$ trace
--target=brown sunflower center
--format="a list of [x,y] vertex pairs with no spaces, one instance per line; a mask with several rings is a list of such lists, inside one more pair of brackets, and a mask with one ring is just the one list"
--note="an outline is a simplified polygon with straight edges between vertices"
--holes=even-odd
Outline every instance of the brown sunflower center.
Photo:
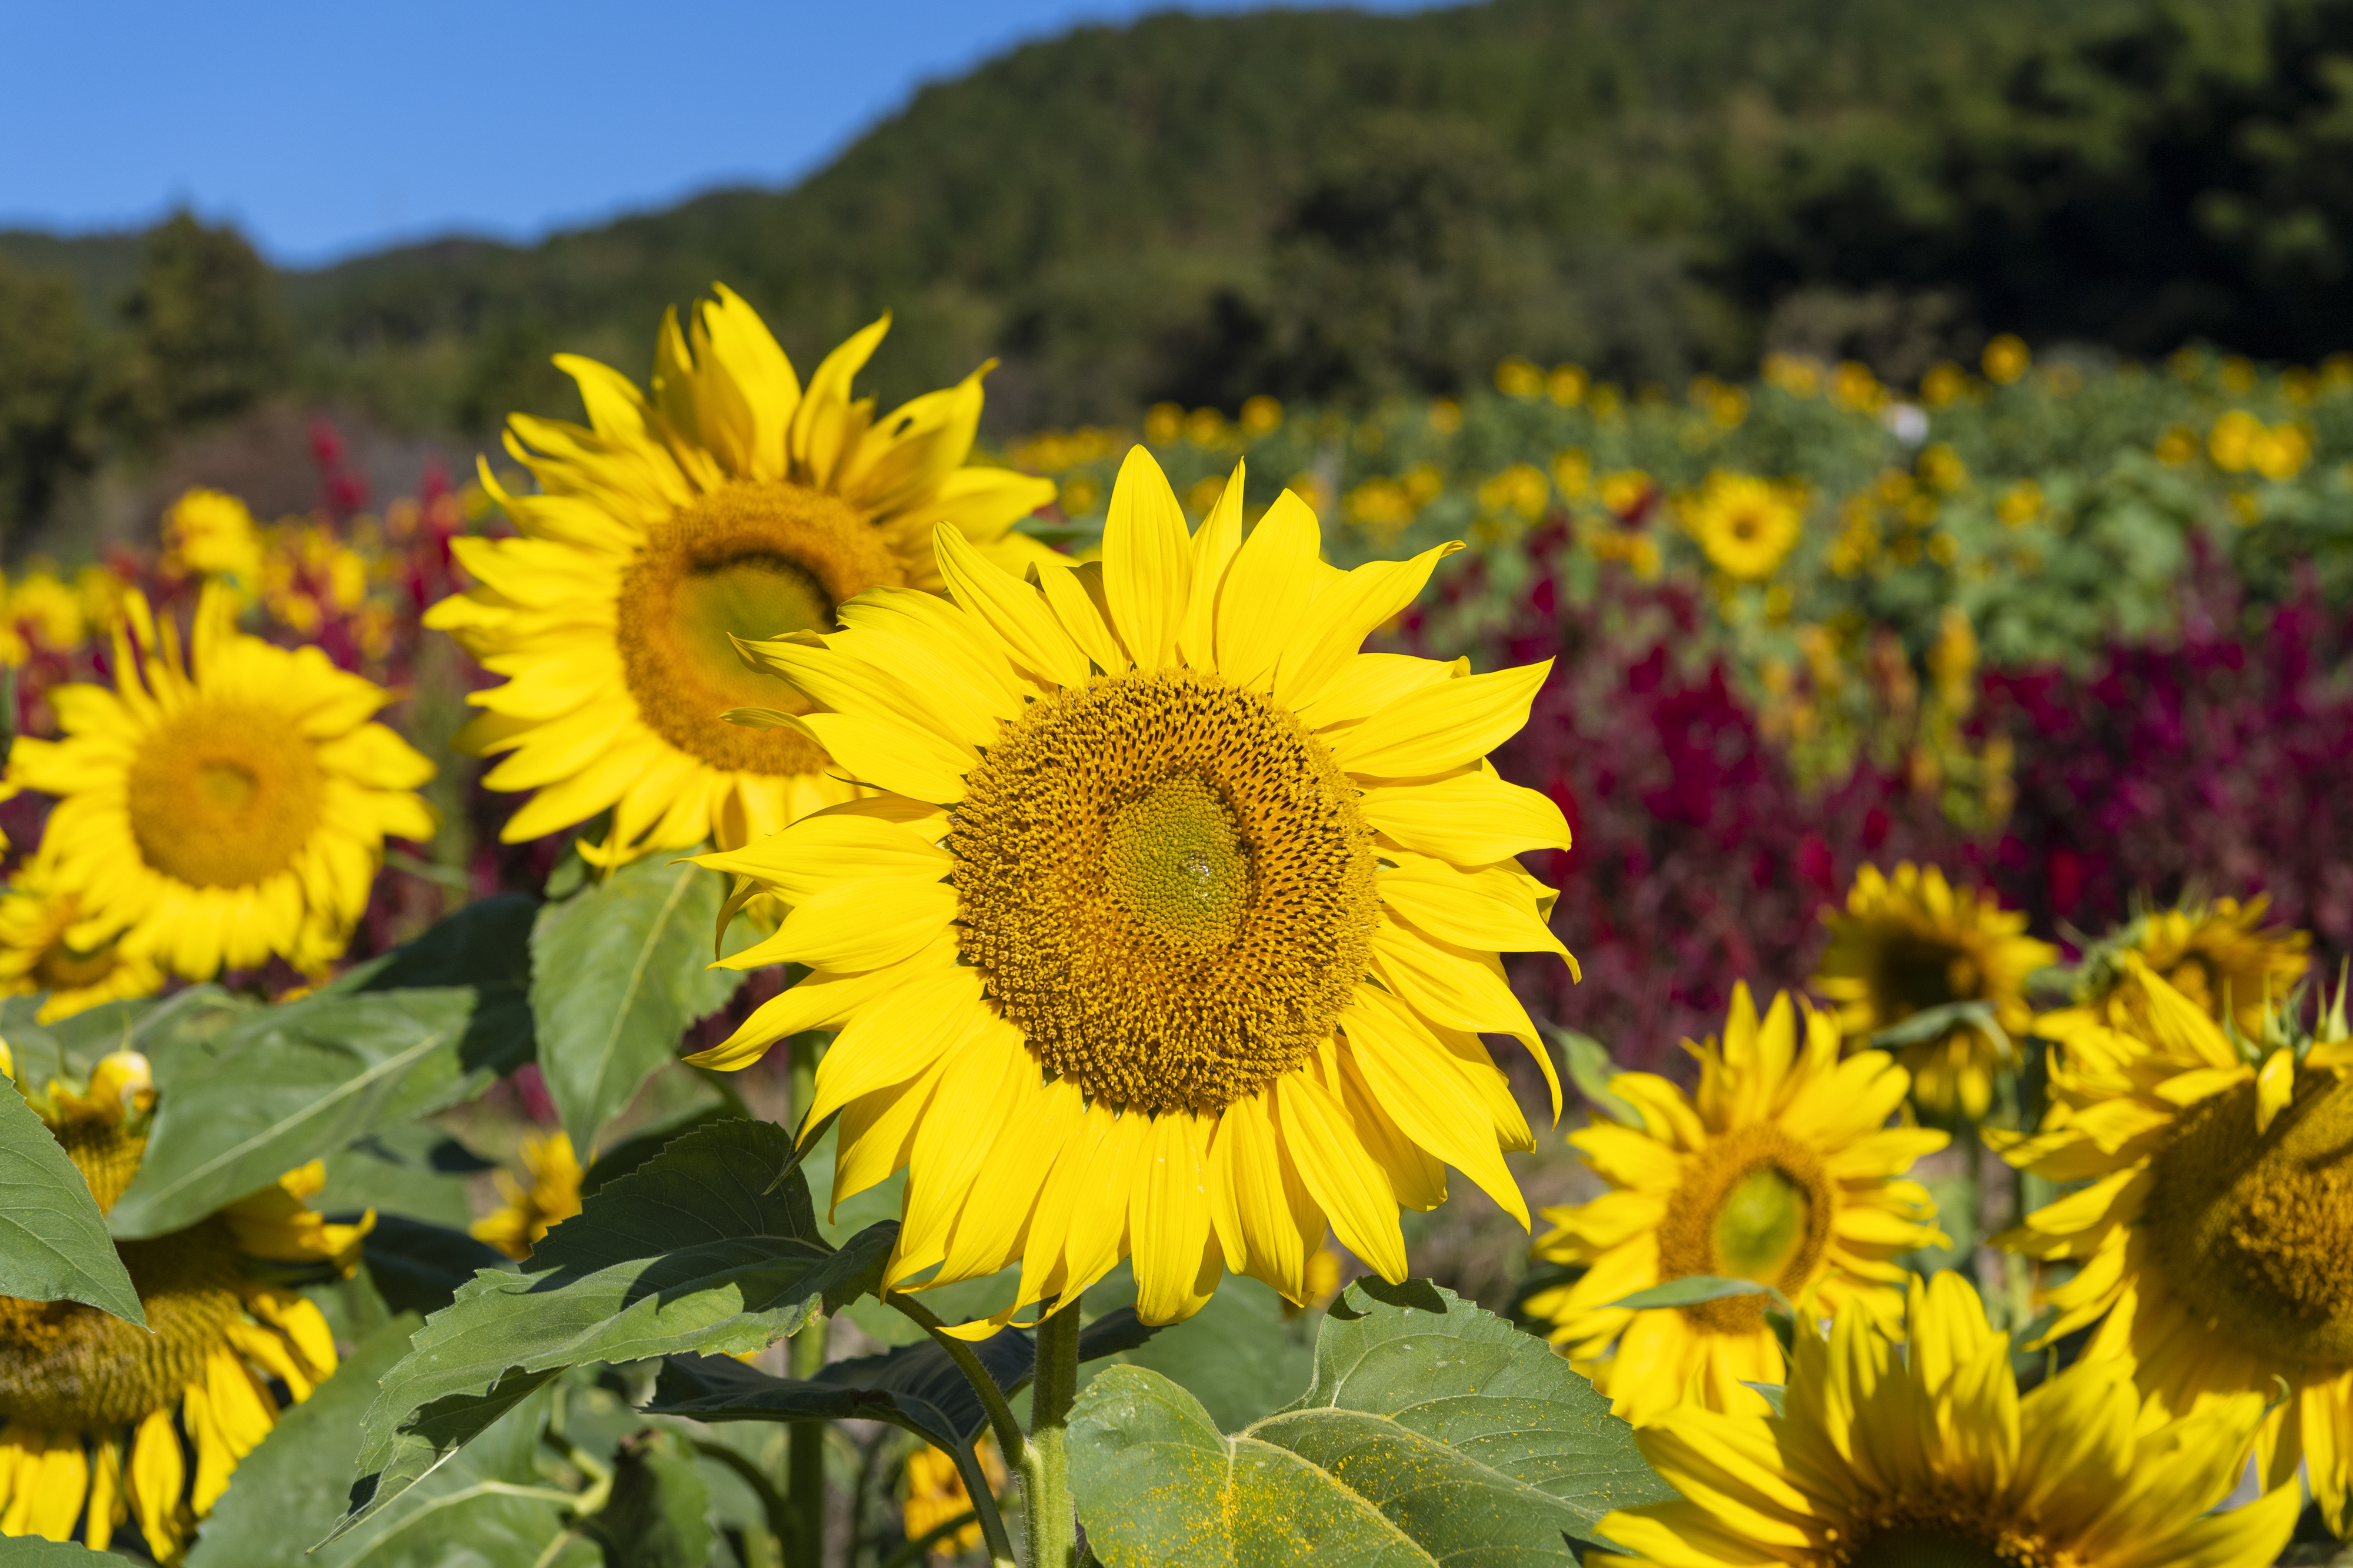
[[905,574],[881,534],[864,516],[836,497],[786,481],[737,483],[702,498],[655,528],[622,580],[615,621],[625,680],[645,722],[670,743],[718,769],[776,774],[807,773],[824,764],[823,753],[796,732],[727,723],[720,715],[734,707],[764,707],[798,713],[809,706],[786,682],[744,666],[732,638],[766,639],[798,631],[833,629],[837,605],[872,586],[902,584]]
[[[1774,1125],[1759,1124],[1729,1131],[1694,1155],[1668,1205],[1659,1234],[1661,1282],[1704,1275],[1757,1280],[1794,1293],[1809,1279],[1828,1244],[1837,1200],[1819,1153]],[[1681,1309],[1694,1325],[1725,1334],[1751,1332],[1762,1323],[1765,1297],[1744,1295]]]
[[2298,1073],[2292,1100],[2260,1139],[2253,1135],[2256,1089],[2252,1081],[2183,1111],[2179,1129],[2151,1164],[2155,1181],[2146,1209],[2146,1232],[2168,1282],[2204,1324],[2240,1340],[2267,1357],[2295,1363],[2353,1364],[2353,1085],[2317,1069]]
[[175,1405],[189,1384],[202,1382],[206,1357],[225,1340],[226,1326],[239,1315],[239,1262],[226,1222],[213,1219],[160,1238],[116,1243],[145,1312],[152,1333],[91,1307],[68,1301],[33,1302],[0,1296],[0,1414],[36,1428],[84,1432],[130,1424],[156,1409]]
[[251,887],[288,868],[320,821],[326,781],[313,745],[289,716],[249,704],[205,699],[169,714],[140,742],[128,772],[126,805],[132,834],[145,863],[167,876],[195,887]]
[[1744,544],[1754,542],[1763,531],[1761,521],[1755,513],[1744,510],[1734,514],[1730,523],[1730,531],[1735,540]]
[[1893,1012],[1907,1014],[1978,997],[1983,990],[1982,973],[1974,955],[1963,947],[1907,931],[1888,941],[1881,953],[1878,991],[1894,1005]]
[[1039,700],[1003,731],[971,774],[950,831],[963,952],[1053,1074],[1072,1076],[1091,1096],[1146,1110],[1217,1111],[1294,1068],[1326,1037],[1364,975],[1377,910],[1375,857],[1355,790],[1322,744],[1267,698],[1198,674],[1167,672],[1103,679]]
[[1996,1510],[1977,1500],[1933,1494],[1884,1502],[1860,1524],[1852,1540],[1832,1542],[1838,1568],[2052,1568],[2057,1558],[2039,1532],[2027,1529],[2010,1510]]

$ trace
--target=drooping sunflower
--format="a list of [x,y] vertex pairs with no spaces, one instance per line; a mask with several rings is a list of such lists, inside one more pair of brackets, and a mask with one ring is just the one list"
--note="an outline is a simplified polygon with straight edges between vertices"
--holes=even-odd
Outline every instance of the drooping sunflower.
[[77,947],[66,934],[80,922],[80,903],[75,894],[52,891],[52,873],[37,859],[21,870],[0,900],[0,994],[47,994],[35,1018],[44,1025],[110,1001],[149,995],[162,986],[165,976],[150,958],[126,952],[118,940],[88,951]]
[[1757,582],[1770,577],[1800,538],[1800,510],[1781,488],[1754,476],[1718,471],[1710,475],[1702,489],[1681,503],[1685,522],[1712,563],[1720,571],[1740,581]]
[[1526,1207],[1499,1152],[1534,1141],[1478,1031],[1514,1035],[1551,1071],[1496,952],[1565,950],[1544,924],[1554,896],[1512,857],[1568,840],[1556,806],[1497,777],[1483,754],[1522,724],[1546,666],[1470,675],[1463,664],[1356,651],[1365,637],[1412,601],[1448,547],[1345,573],[1323,565],[1314,514],[1287,491],[1244,540],[1240,469],[1194,537],[1164,475],[1138,446],[1114,484],[1099,567],[1036,566],[1036,584],[991,565],[948,526],[936,538],[953,600],[886,586],[842,606],[844,628],[746,647],[820,707],[765,719],[813,740],[881,795],[826,810],[745,850],[701,858],[793,908],[773,938],[726,961],[733,968],[795,961],[814,970],[698,1062],[741,1068],[778,1039],[813,1027],[840,1030],[819,1065],[805,1138],[840,1110],[837,1198],[908,1168],[903,1227],[886,1271],[892,1288],[950,1283],[1022,1263],[1016,1305],[1071,1298],[1132,1252],[1145,1321],[1167,1323],[1197,1310],[1229,1267],[1303,1300],[1306,1266],[1327,1230],[1386,1279],[1405,1274],[1398,1206],[1434,1207],[1451,1163],[1526,1224]]
[[752,307],[721,286],[681,331],[673,314],[661,326],[649,396],[606,365],[567,354],[555,362],[579,383],[589,426],[515,415],[506,447],[539,480],[540,495],[509,496],[484,469],[484,483],[522,532],[518,540],[459,539],[454,549],[478,585],[428,611],[425,625],[448,630],[507,683],[469,698],[485,710],[459,737],[462,748],[505,758],[485,778],[494,789],[537,792],[502,830],[511,843],[561,830],[613,809],[611,834],[583,851],[601,864],[711,840],[734,847],[857,792],[828,773],[823,750],[802,733],[727,724],[719,714],[740,706],[795,707],[790,689],[744,665],[731,640],[834,629],[838,606],[873,586],[941,587],[932,531],[945,522],[993,560],[1011,566],[1051,553],[1010,526],[1056,496],[1052,481],[967,463],[981,411],[983,366],[954,388],[923,395],[878,420],[871,398],[851,400],[850,383],[886,333],[886,316],[828,355],[805,388]]
[[[80,1540],[101,1551],[131,1521],[158,1560],[176,1563],[193,1530],[222,1494],[237,1464],[273,1427],[280,1394],[300,1403],[337,1366],[333,1340],[319,1310],[281,1282],[290,1272],[350,1273],[374,1215],[356,1225],[330,1225],[303,1201],[320,1190],[324,1173],[315,1163],[185,1230],[117,1246],[153,1332],[78,1302],[0,1301],[0,1534]],[[122,1051],[101,1059],[80,1094],[53,1081],[33,1104],[107,1211],[128,1185],[142,1160],[154,1095],[145,1058]]]
[[1587,1561],[1616,1568],[1793,1564],[1808,1568],[2263,1568],[2277,1560],[2293,1532],[2302,1499],[2293,1479],[2235,1510],[2209,1514],[2238,1481],[2263,1399],[2244,1394],[2186,1419],[2152,1418],[2127,1378],[2112,1365],[2082,1363],[2021,1395],[2010,1365],[2009,1336],[1990,1331],[1978,1299],[1956,1271],[1911,1284],[1903,1343],[1867,1310],[1841,1310],[1826,1337],[1813,1321],[1799,1324],[1784,1414],[1723,1414],[1688,1403],[1635,1434],[1646,1459],[1683,1497],[1606,1515],[1599,1529],[1630,1554],[1596,1553]]
[[[1813,983],[1816,990],[1839,1005],[1839,1023],[1848,1036],[1863,1040],[1926,1010],[1968,1000],[1989,1003],[2002,1034],[2014,1038],[2032,1019],[2024,992],[2027,976],[2057,958],[2054,946],[2025,935],[2026,915],[2003,910],[1990,892],[1951,887],[1940,868],[1905,862],[1889,878],[1867,864],[1859,872],[1843,913],[1824,911],[1833,935]],[[1992,1101],[1994,1076],[2017,1065],[2011,1041],[1964,1023],[1901,1050],[1918,1103],[1931,1113],[1981,1119]]]
[[1944,1131],[1889,1124],[1909,1088],[1909,1076],[1883,1051],[1840,1058],[1840,1034],[1829,1016],[1805,1007],[1802,1021],[1787,995],[1777,996],[1760,1024],[1746,984],[1736,986],[1722,1044],[1686,1045],[1700,1065],[1696,1096],[1651,1073],[1618,1073],[1609,1086],[1641,1115],[1641,1127],[1599,1121],[1569,1136],[1589,1164],[1618,1190],[1581,1205],[1544,1211],[1556,1228],[1536,1243],[1536,1257],[1588,1269],[1576,1282],[1530,1296],[1527,1310],[1554,1323],[1549,1336],[1612,1402],[1613,1412],[1639,1425],[1658,1417],[1694,1388],[1712,1410],[1764,1409],[1763,1399],[1745,1384],[1783,1382],[1784,1356],[1757,1295],[1731,1297],[1688,1307],[1636,1310],[1609,1304],[1640,1291],[1693,1275],[1757,1279],[1825,1312],[1855,1300],[1889,1317],[1900,1310],[1903,1270],[1889,1260],[1909,1249],[1943,1242],[1926,1188],[1903,1177],[1915,1161],[1947,1143]]
[[173,624],[156,625],[142,596],[131,595],[113,640],[117,689],[67,684],[48,693],[66,736],[58,742],[19,739],[8,756],[7,783],[58,796],[38,852],[49,891],[75,899],[79,917],[64,939],[82,953],[117,943],[121,952],[197,980],[282,957],[304,972],[321,972],[343,952],[369,896],[385,837],[431,838],[438,821],[415,789],[432,777],[433,765],[373,715],[393,699],[382,687],[334,668],[317,648],[284,649],[237,631],[230,597],[210,584],[199,598],[186,659]]
[[581,1169],[567,1134],[560,1130],[546,1135],[525,1138],[519,1153],[528,1180],[522,1183],[502,1169],[495,1174],[496,1184],[504,1201],[501,1208],[473,1224],[470,1234],[515,1259],[527,1258],[551,1228],[581,1212]]
[[2234,1043],[2205,1010],[2136,958],[2128,957],[2113,1013],[2083,1009],[2046,1016],[2037,1027],[2060,1038],[2050,1085],[2053,1105],[2038,1134],[1987,1133],[2009,1163],[2055,1181],[2090,1184],[2032,1214],[1994,1244],[2039,1258],[2074,1261],[2079,1270],[2047,1296],[2057,1313],[2045,1342],[2096,1323],[2083,1358],[2126,1367],[2149,1398],[2149,1422],[2198,1413],[2246,1394],[2278,1402],[2263,1426],[2256,1455],[2267,1485],[2293,1479],[2300,1460],[2336,1532],[2353,1536],[2353,1041],[2263,1047]]
[[2088,954],[2081,970],[2075,1000],[2081,1005],[2102,1005],[2116,994],[2125,975],[2125,955],[2129,952],[2219,1022],[2227,1016],[2250,1040],[2261,1037],[2265,1013],[2285,1000],[2305,976],[2309,965],[2309,932],[2262,923],[2270,900],[2261,894],[2242,905],[2232,898],[2188,901],[2173,909],[2142,911]]

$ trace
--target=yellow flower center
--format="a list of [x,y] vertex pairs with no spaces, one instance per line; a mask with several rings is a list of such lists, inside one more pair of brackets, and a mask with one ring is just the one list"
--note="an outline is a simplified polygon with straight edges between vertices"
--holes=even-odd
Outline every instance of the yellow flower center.
[[1363,977],[1378,911],[1375,857],[1355,790],[1322,744],[1267,698],[1201,674],[1168,672],[1103,679],[1039,700],[1003,731],[969,778],[949,835],[964,953],[1051,1073],[1073,1077],[1091,1096],[1146,1110],[1217,1111],[1295,1068],[1326,1037]]
[[326,781],[312,744],[289,716],[245,703],[205,699],[169,714],[142,741],[128,770],[126,807],[132,836],[146,864],[169,877],[195,887],[249,888],[288,869],[321,819]]
[[[227,1224],[215,1217],[165,1237],[116,1244],[153,1331],[148,1332],[97,1309],[69,1301],[36,1302],[0,1296],[0,1415],[41,1429],[83,1432],[128,1425],[156,1409],[174,1405],[189,1384],[202,1382],[205,1357],[224,1340],[226,1324],[239,1315],[240,1264]],[[111,1208],[136,1171],[146,1142],[109,1119],[69,1117],[55,1130],[60,1142],[90,1184],[102,1212]]]
[[2146,1208],[2147,1233],[2168,1282],[2201,1321],[2274,1360],[2301,1364],[2353,1363],[2353,1086],[2324,1071],[2299,1072],[2291,1100],[2261,1138],[2253,1136],[2256,1087],[2251,1081],[2185,1110],[2179,1130],[2151,1163],[2156,1181]]
[[[1659,1230],[1661,1282],[1699,1275],[1753,1279],[1794,1293],[1807,1282],[1827,1247],[1836,1198],[1819,1154],[1774,1125],[1759,1124],[1730,1131],[1693,1154]],[[1763,1324],[1763,1297],[1727,1298],[1681,1310],[1694,1325],[1719,1332],[1746,1334]]]
[[757,706],[800,713],[809,705],[785,682],[744,667],[732,638],[767,639],[798,631],[833,629],[837,605],[870,587],[902,584],[904,574],[880,531],[840,499],[788,482],[733,484],[682,509],[654,531],[623,577],[616,611],[617,640],[627,684],[646,723],[671,744],[719,769],[776,774],[812,772],[824,763],[823,752],[792,731],[730,724],[720,716],[731,708]]

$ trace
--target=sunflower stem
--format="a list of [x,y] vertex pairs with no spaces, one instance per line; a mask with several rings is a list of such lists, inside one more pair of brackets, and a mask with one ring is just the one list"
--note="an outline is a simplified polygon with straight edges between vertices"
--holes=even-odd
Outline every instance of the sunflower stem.
[[986,1409],[1002,1457],[1017,1469],[1025,1463],[1026,1438],[1005,1394],[981,1363],[970,1344],[946,1332],[943,1321],[913,1297],[894,1292],[884,1297],[885,1303],[922,1326],[948,1354],[966,1378]]
[[[791,1504],[790,1538],[786,1553],[790,1568],[823,1568],[826,1490],[824,1457],[827,1422],[797,1421],[787,1427],[786,1490]],[[829,1321],[820,1316],[791,1338],[790,1367],[793,1377],[807,1381],[823,1370],[827,1358]]]
[[1080,1296],[1074,1293],[1038,1324],[1031,1429],[1022,1462],[1029,1521],[1029,1568],[1077,1568],[1079,1558],[1074,1505],[1070,1489],[1064,1432],[1076,1395],[1080,1330]]

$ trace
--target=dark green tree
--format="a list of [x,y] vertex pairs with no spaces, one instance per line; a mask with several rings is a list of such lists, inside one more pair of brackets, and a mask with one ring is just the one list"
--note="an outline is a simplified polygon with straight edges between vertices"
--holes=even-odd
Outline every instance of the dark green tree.
[[0,258],[0,538],[12,537],[42,520],[61,484],[89,466],[92,457],[89,415],[91,348],[75,287],[67,277],[14,267]]
[[124,332],[110,368],[103,411],[110,427],[139,445],[151,445],[178,431],[232,416],[286,384],[289,369],[288,342],[269,268],[233,226],[209,226],[182,210],[145,235],[137,276],[121,309]]

